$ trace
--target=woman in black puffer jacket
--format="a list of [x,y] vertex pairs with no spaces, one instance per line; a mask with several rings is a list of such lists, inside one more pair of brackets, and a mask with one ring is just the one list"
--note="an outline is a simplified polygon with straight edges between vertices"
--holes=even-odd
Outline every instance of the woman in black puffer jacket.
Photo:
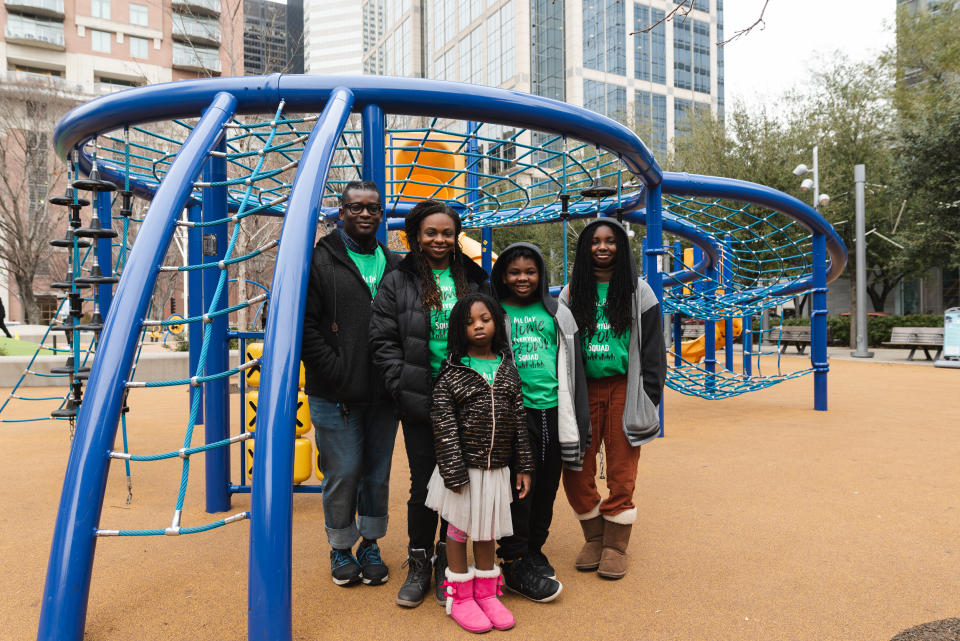
[[446,596],[439,588],[445,569],[444,526],[437,538],[438,514],[424,505],[428,482],[436,464],[430,415],[432,389],[442,361],[447,355],[447,324],[450,310],[459,298],[472,291],[490,292],[486,271],[462,255],[458,242],[462,222],[456,212],[445,203],[427,199],[418,204],[406,216],[405,229],[410,252],[381,282],[373,306],[370,328],[370,339],[373,363],[381,372],[387,388],[399,410],[411,478],[410,497],[408,501],[409,573],[397,596],[397,604],[409,607],[419,605],[430,587],[431,564],[436,581],[438,601],[444,602]]

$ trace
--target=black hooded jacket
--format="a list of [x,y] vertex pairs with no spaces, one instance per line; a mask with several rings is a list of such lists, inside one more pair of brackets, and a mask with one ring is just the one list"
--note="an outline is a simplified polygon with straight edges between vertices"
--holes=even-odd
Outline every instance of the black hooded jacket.
[[[373,313],[369,325],[370,344],[374,363],[381,373],[388,391],[397,405],[402,420],[429,425],[433,382],[430,364],[429,333],[430,315],[423,307],[420,277],[413,255],[409,254],[399,262],[396,270],[384,276],[373,304]],[[472,261],[464,258],[466,280],[472,291],[490,292],[487,273]]]
[[[382,379],[372,362],[369,346],[369,322],[371,314],[372,296],[355,263],[349,256],[340,231],[333,231],[319,240],[314,249],[305,307],[301,359],[304,365],[306,381],[305,390],[308,395],[322,397],[333,402],[352,404],[370,403],[386,399]],[[381,244],[386,260],[382,283],[397,266],[401,257]]]

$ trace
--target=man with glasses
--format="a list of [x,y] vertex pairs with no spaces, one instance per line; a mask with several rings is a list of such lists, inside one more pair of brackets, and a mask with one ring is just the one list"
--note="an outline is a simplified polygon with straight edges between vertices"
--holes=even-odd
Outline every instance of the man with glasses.
[[[383,275],[395,268],[400,259],[375,237],[384,213],[377,184],[367,181],[348,182],[341,196],[340,228],[320,239],[314,249],[304,316],[302,355],[306,376],[306,390],[324,477],[323,505],[327,538],[330,545],[331,572],[334,583],[343,586],[356,584],[381,585],[388,580],[388,569],[383,561],[376,541],[386,533],[389,478],[397,425],[396,412],[377,370],[372,366],[368,336],[372,302]],[[353,545],[362,538],[354,554]]]

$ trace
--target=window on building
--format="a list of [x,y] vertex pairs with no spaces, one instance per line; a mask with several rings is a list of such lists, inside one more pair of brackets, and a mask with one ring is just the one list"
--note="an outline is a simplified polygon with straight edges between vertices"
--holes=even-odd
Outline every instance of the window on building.
[[674,47],[674,87],[688,89],[692,89],[692,80],[691,76],[692,66],[691,37],[691,25],[689,20],[673,21]]
[[91,49],[96,52],[106,53],[110,53],[111,49],[110,47],[111,33],[97,30],[90,29]]
[[565,99],[564,5],[551,0],[531,0],[531,93],[562,101]]
[[709,94],[711,89],[710,66],[710,27],[709,23],[693,20],[693,63],[694,91]]
[[53,320],[57,310],[58,302],[56,296],[50,295],[35,295],[35,301],[38,307],[41,323],[46,324],[50,324]]
[[[692,4],[692,9],[701,11],[709,12],[709,0],[693,0]],[[674,4],[680,4],[685,0],[674,0]],[[688,2],[687,7],[691,6]]]
[[132,58],[147,59],[149,50],[149,40],[144,38],[130,36],[128,37],[130,49],[130,54]]
[[[635,78],[665,85],[666,79],[666,43],[664,19],[665,15],[663,10],[650,8],[636,3],[634,7]],[[657,25],[650,28],[651,23]]]
[[512,3],[508,3],[490,17],[487,23],[488,44],[487,48],[488,54],[487,84],[494,86],[501,85],[513,77],[514,73],[514,59],[513,10]]
[[592,80],[584,79],[584,106],[587,108],[615,119],[624,120],[626,116],[626,87]]
[[109,20],[110,18],[110,0],[91,0],[91,17],[98,18]]
[[8,70],[13,71],[47,76],[60,77],[64,75],[62,70],[50,69],[12,63],[8,63]]
[[460,81],[475,84],[482,84],[482,27],[478,26],[462,39],[459,45],[460,49]]
[[[717,114],[718,120],[722,123],[724,122],[725,100],[724,96],[725,92],[724,79],[724,46],[717,46]],[[717,42],[724,42],[724,29],[722,1],[718,0],[717,9]]]
[[666,129],[667,125],[666,118],[666,96],[661,94],[635,91],[634,114],[637,132],[648,146],[653,150],[656,155],[664,155],[666,151],[667,136]]
[[475,0],[458,0],[458,4],[457,13],[459,17],[459,24],[458,26],[460,31],[464,30],[480,16],[482,5]]
[[138,4],[130,3],[130,24],[141,26],[148,26],[148,19],[149,15],[147,6]]
[[708,105],[681,99],[675,97],[674,102],[674,133],[675,137],[679,137],[687,135],[691,132],[693,123],[702,120],[710,118],[710,109]]
[[584,0],[582,7],[583,31],[583,63],[585,68],[625,75],[626,71],[625,17],[625,4],[620,0]]
[[674,21],[674,86],[685,89],[692,89],[698,92],[709,94],[711,81],[710,76],[710,28],[709,23],[693,19],[681,21]]

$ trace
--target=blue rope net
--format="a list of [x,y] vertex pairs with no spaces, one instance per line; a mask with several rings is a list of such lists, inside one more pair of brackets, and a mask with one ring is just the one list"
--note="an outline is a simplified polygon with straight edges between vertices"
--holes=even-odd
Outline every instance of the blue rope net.
[[[387,215],[396,223],[413,201],[428,198],[444,199],[461,213],[465,229],[490,228],[559,222],[568,220],[599,215],[624,216],[627,221],[641,220],[647,196],[618,158],[583,141],[485,123],[389,116],[386,140],[386,187],[384,196]],[[783,303],[791,297],[779,294],[784,285],[812,275],[811,233],[786,215],[752,204],[664,194],[664,218],[678,229],[674,238],[668,230],[664,243],[673,263],[664,278],[663,311],[712,326],[715,322],[753,317]],[[239,240],[272,217],[283,217],[297,166],[316,118],[284,115],[282,102],[273,118],[236,119],[225,127],[225,154],[211,153],[226,160],[227,180],[195,183],[192,197],[199,203],[206,188],[226,188],[229,213],[219,220],[180,221],[181,227],[229,226],[229,241],[224,258],[217,263],[165,265],[161,271],[220,270],[212,304],[201,315],[174,321],[144,321],[144,327],[204,321],[244,310],[267,296],[230,302],[228,283],[239,264],[272,260],[277,238],[262,235],[252,248]],[[122,169],[125,181],[148,191],[158,186],[195,121],[181,120],[100,135],[94,152],[106,168]],[[778,355],[776,374],[761,375],[760,357],[777,351],[757,348],[745,357],[757,366],[741,372],[683,358],[669,370],[667,385],[682,393],[715,400],[759,390],[814,370],[782,372]],[[246,440],[237,436],[200,448],[190,448],[199,413],[199,395],[194,395],[182,446],[160,454],[112,454],[116,458],[145,462],[181,457],[181,475],[171,527],[146,530],[100,530],[99,535],[135,536],[203,531],[245,518],[245,513],[197,528],[182,528],[179,522],[189,476],[191,455]],[[323,214],[335,216],[338,195],[348,181],[361,179],[361,131],[354,121],[341,135],[324,193]],[[211,323],[204,322],[198,366],[186,378],[145,383],[131,382],[130,387],[188,386],[239,375],[244,366],[217,372],[206,371],[211,348]],[[672,242],[684,235],[678,230],[687,229],[715,254],[717,261],[685,260],[682,253],[672,256]],[[610,189],[591,198],[581,192],[599,185]]]

